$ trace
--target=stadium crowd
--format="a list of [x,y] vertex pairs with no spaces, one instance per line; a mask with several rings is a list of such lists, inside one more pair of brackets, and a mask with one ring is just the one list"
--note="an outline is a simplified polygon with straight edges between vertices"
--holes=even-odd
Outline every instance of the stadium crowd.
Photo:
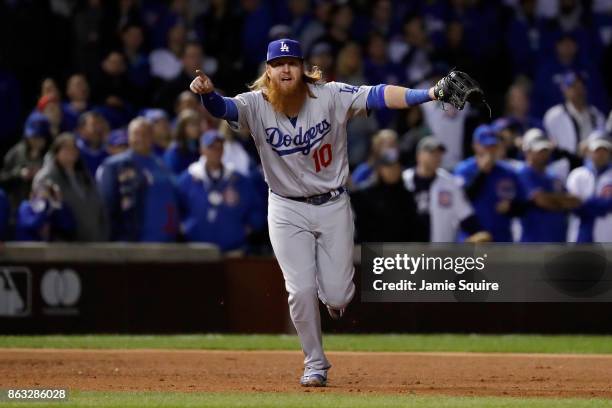
[[350,191],[355,212],[358,241],[612,242],[612,113],[610,109],[612,56],[612,2],[604,0],[430,0],[426,1],[366,0],[119,0],[111,3],[100,0],[0,1],[0,140],[5,153],[0,174],[0,233],[5,240],[62,241],[212,242],[224,251],[270,252],[266,232],[267,189],[252,138],[211,117],[188,87],[197,68],[207,73],[224,95],[241,94],[261,70],[268,41],[288,37],[301,41],[308,64],[321,67],[326,80],[358,85],[386,83],[426,89],[455,67],[479,80],[494,111],[470,104],[462,111],[433,102],[396,112],[387,109],[349,123]]

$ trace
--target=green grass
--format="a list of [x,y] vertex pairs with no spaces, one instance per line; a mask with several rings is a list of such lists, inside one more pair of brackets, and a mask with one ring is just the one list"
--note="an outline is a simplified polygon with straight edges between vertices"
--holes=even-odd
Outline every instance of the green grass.
[[[328,351],[380,351],[393,352],[406,351],[437,352],[506,352],[529,353],[587,353],[608,354],[612,353],[612,336],[578,336],[572,335],[554,336],[532,335],[434,335],[377,334],[357,335],[331,335],[324,335],[324,345]],[[203,335],[148,336],[107,335],[51,336],[0,336],[0,348],[73,348],[96,349],[137,349],[141,348],[160,349],[199,349],[222,350],[300,350],[297,336],[283,335],[225,335],[207,334]]]
[[[327,393],[260,393],[256,394],[220,393],[165,393],[123,392],[110,393],[94,392],[75,392],[70,397],[68,402],[44,403],[44,406],[65,408],[72,407],[141,407],[145,408],[160,407],[206,407],[299,408],[303,407],[366,408],[378,407],[449,408],[486,408],[490,407],[501,408],[527,407],[532,408],[581,408],[612,407],[612,401],[600,399],[573,399],[489,397],[445,397],[429,396],[343,395]],[[0,403],[3,408],[42,407],[42,403],[32,403],[17,402],[13,403]]]

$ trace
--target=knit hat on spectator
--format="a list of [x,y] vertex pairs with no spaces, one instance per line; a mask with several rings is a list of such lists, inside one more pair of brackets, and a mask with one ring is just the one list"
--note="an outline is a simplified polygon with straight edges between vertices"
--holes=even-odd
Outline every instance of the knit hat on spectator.
[[50,124],[48,118],[40,112],[33,112],[27,119],[24,128],[24,138],[31,138],[36,137],[49,138],[51,135],[50,128]]

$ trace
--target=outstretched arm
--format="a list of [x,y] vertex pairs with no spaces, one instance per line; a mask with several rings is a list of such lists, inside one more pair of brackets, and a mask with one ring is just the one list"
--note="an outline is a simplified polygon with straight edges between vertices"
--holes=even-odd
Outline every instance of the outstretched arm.
[[368,95],[367,102],[367,107],[374,110],[381,109],[404,109],[408,107],[417,105],[434,100],[435,100],[434,88],[424,89],[413,89],[392,85],[381,84],[373,87]]
[[426,90],[416,90],[390,85],[379,85],[372,88],[368,96],[368,109],[381,109],[385,108],[396,109],[400,109],[424,103],[433,100],[438,100],[445,103],[448,103],[458,110],[462,110],[465,106],[466,102],[480,102],[489,108],[489,113],[491,114],[489,105],[486,102],[483,91],[480,87],[478,83],[467,74],[460,71],[451,71],[448,75],[439,80],[433,87]]

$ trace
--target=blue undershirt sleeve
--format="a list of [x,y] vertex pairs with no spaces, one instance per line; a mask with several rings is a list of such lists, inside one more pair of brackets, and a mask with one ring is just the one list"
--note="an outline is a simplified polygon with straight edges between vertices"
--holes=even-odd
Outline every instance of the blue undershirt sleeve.
[[229,121],[238,121],[238,110],[236,104],[231,98],[223,97],[215,92],[211,92],[211,93],[200,95],[203,106],[215,117],[225,119]]
[[377,110],[386,108],[386,104],[384,98],[384,90],[387,85],[383,84],[379,84],[371,88],[369,93],[367,97],[366,106],[368,110]]

